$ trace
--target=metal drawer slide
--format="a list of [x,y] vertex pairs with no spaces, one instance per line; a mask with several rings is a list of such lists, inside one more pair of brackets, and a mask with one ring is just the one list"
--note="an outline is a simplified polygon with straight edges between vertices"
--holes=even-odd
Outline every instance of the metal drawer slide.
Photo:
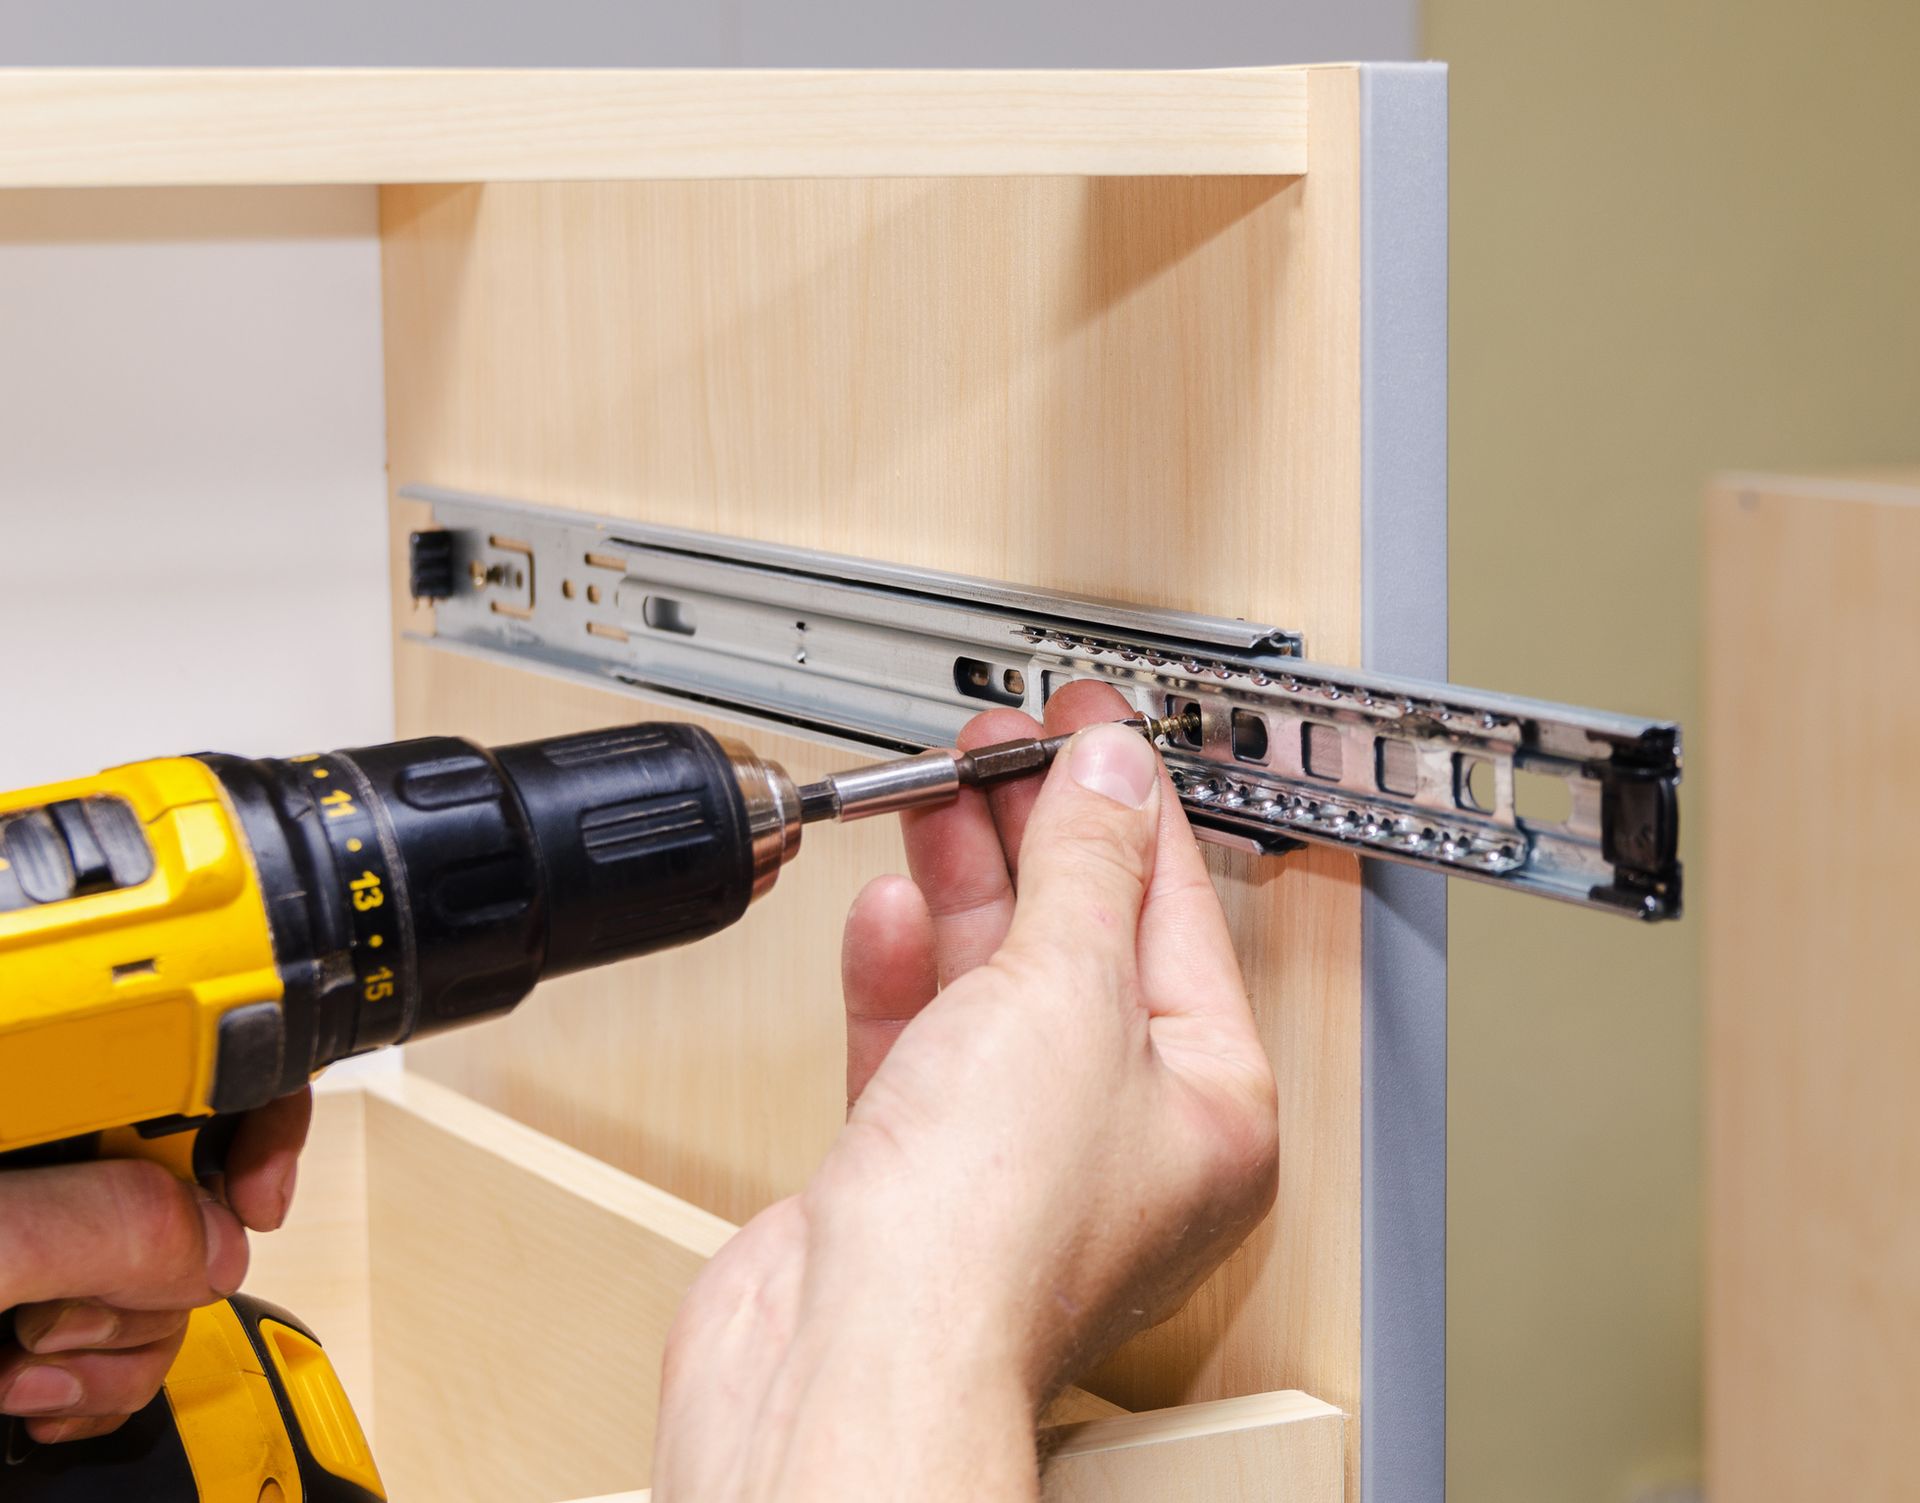
[[415,535],[414,591],[437,602],[434,644],[876,753],[916,751],[950,743],[972,713],[999,704],[1039,715],[1051,693],[1076,678],[1105,679],[1142,713],[1198,711],[1198,736],[1164,751],[1182,800],[1201,836],[1274,853],[1305,840],[1653,920],[1678,917],[1682,900],[1678,840],[1678,726],[1306,662],[1297,633],[1225,619],[1066,596],[918,569],[514,503],[417,486],[401,494],[431,504],[437,529]]

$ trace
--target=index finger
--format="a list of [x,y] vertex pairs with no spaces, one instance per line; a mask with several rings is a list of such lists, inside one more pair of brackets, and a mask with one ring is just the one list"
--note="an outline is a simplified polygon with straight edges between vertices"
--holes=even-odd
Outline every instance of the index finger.
[[0,1172],[0,1308],[64,1298],[90,1297],[125,1310],[185,1309],[211,1303],[240,1287],[248,1257],[244,1230],[229,1210],[149,1161],[105,1160],[96,1162]]
[[225,1167],[226,1200],[245,1225],[260,1232],[277,1229],[284,1221],[294,1190],[298,1159],[307,1137],[312,1111],[311,1088],[275,1100],[244,1115],[228,1154]]
[[[991,808],[978,789],[964,787],[954,802],[935,808],[903,813],[902,825],[910,874],[924,896],[933,924],[937,980],[943,987],[989,959],[1004,939],[1013,917],[1014,888],[1007,854]],[[1031,736],[1039,730],[1035,723],[1020,711],[994,710],[974,717],[957,738],[963,749]]]

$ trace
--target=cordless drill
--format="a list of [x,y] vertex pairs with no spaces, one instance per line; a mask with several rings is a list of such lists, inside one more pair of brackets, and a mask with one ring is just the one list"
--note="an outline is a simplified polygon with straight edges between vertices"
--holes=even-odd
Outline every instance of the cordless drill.
[[[703,938],[736,921],[798,852],[803,825],[940,803],[963,788],[1043,769],[1064,740],[1022,740],[967,753],[937,750],[797,785],[779,765],[690,724],[643,723],[494,749],[443,736],[278,760],[211,754],[132,763],[88,778],[0,795],[0,1169],[113,1156],[155,1158],[186,1179],[216,1174],[236,1116],[303,1087],[330,1062],[507,1013],[541,980]],[[16,1425],[0,1460],[0,1496],[36,1503],[115,1498],[212,1503],[367,1503],[385,1495],[362,1431],[317,1339],[288,1313],[241,1295],[195,1314],[162,1393],[120,1432],[91,1441],[31,1447]],[[1149,738],[1171,734],[1173,721],[1133,720]]]

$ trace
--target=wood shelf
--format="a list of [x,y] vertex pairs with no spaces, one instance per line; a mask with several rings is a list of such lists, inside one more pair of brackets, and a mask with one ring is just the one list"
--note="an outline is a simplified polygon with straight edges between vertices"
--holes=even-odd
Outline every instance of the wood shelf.
[[68,187],[1006,175],[1298,175],[1307,167],[1307,72],[1303,67],[1199,71],[945,71],[0,69],[0,187]]
[[[373,1442],[385,1483],[396,1499],[527,1503],[610,1494],[648,1480],[662,1343],[686,1286],[735,1228],[723,1220],[428,1080],[407,1074],[321,1091],[292,1217],[275,1236],[258,1238],[246,1289],[300,1314],[324,1340]],[[1186,1494],[1232,1503],[1284,1497],[1303,1503],[1335,1503],[1344,1493],[1346,1415],[1300,1391],[1264,1393],[1137,1414],[1072,1388],[1046,1414],[1050,1503],[1121,1503]]]
[[1913,1061],[1920,1050],[1914,979],[1920,968],[1912,853],[1920,840],[1920,801],[1910,763],[1920,732],[1920,590],[1920,469],[1824,475],[1727,475],[1716,483],[1706,504],[1702,865],[1709,875],[1704,916],[1706,1100],[1706,1466],[1711,1496],[1753,1503],[1910,1498],[1920,1467],[1920,1435],[1910,1420],[1920,1395],[1920,1121],[1914,1108]]
[[[1298,1391],[1284,1391],[1056,1425],[1043,1432],[1042,1449],[1049,1458],[1041,1489],[1045,1503],[1159,1503],[1170,1498],[1206,1499],[1213,1503],[1279,1499],[1305,1503],[1342,1496],[1342,1417],[1338,1410]],[[576,1503],[650,1503],[651,1493],[645,1490],[581,1499]]]

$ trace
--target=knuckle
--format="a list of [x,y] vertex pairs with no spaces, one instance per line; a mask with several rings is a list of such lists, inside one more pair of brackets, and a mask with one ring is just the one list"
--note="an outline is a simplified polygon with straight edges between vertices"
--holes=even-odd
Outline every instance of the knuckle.
[[[1156,893],[1177,903],[1200,899],[1209,899],[1216,910],[1220,907],[1219,890],[1209,872],[1203,868],[1176,871],[1169,875],[1156,875]],[[1231,945],[1226,949],[1231,955]]]
[[1071,806],[1057,811],[1049,822],[1049,835],[1070,849],[1101,853],[1108,860],[1123,861],[1128,867],[1138,867],[1142,853],[1141,822],[1134,814],[1115,805],[1107,807],[1091,798],[1075,800]]
[[[1029,1005],[1053,1002],[1084,1005],[1119,996],[1125,982],[1123,970],[1108,951],[1099,946],[1086,944],[1060,945],[1054,936],[1025,937],[1002,948],[989,965],[1001,988]],[[1007,1015],[1008,1023],[1024,1029],[1032,1020],[1017,1009]]]
[[130,1274],[142,1281],[168,1282],[200,1272],[204,1263],[203,1226],[192,1192],[156,1163],[129,1160],[101,1166],[112,1170],[109,1186],[114,1212],[125,1238]]
[[957,737],[955,745],[967,749],[1039,734],[1044,730],[1040,723],[1021,711],[1009,708],[984,710],[970,718]]
[[981,970],[982,979],[989,978],[1015,996],[1024,998],[1059,986],[1058,968],[1052,955],[1044,948],[1036,948],[1015,937],[1001,948]]
[[118,1396],[132,1409],[139,1409],[159,1391],[184,1342],[186,1332],[184,1320],[179,1329],[159,1337],[142,1347],[116,1356],[115,1365],[119,1370]]
[[1050,890],[1049,906],[1062,906],[1076,910],[1088,920],[1103,928],[1118,916],[1117,910],[1137,907],[1144,892],[1144,863],[1136,853],[1111,845],[1079,844],[1050,852],[1048,878],[1043,884]]
[[1113,711],[1128,709],[1127,702],[1114,686],[1096,680],[1080,679],[1064,685],[1048,701],[1047,708],[1056,713],[1048,718],[1048,729],[1055,732],[1064,727],[1067,717],[1058,712],[1072,710],[1088,720],[1117,718]]
[[1238,1191],[1241,1197],[1262,1209],[1272,1201],[1277,1182],[1279,1147],[1277,1088],[1270,1068],[1252,1074],[1234,1090],[1215,1113],[1211,1178]]
[[998,870],[975,866],[945,871],[941,885],[927,901],[929,915],[936,920],[962,919],[996,907],[1009,897],[1010,887],[1004,868]]
[[999,951],[983,969],[999,988],[1025,1003],[1059,993],[1075,984],[1072,957],[1051,943],[1032,943],[1023,937],[1012,940]]
[[1276,1076],[1262,1054],[1262,1063],[1250,1087],[1254,1116],[1263,1129],[1265,1149],[1269,1157],[1277,1156],[1279,1133],[1278,1119],[1279,1101]]
[[164,1345],[116,1355],[110,1363],[103,1363],[94,1386],[98,1393],[97,1406],[116,1412],[134,1412],[144,1407],[161,1390],[174,1354],[172,1342]]
[[689,1310],[689,1301],[684,1301],[672,1320],[662,1346],[661,1379],[663,1397],[676,1391],[684,1380],[699,1346],[699,1336],[696,1327],[697,1308]]

